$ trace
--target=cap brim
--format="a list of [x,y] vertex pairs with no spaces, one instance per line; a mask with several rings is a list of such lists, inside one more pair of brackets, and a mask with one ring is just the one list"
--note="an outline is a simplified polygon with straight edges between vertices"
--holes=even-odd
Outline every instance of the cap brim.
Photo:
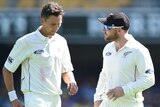
[[105,24],[106,20],[106,18],[98,18],[99,21],[103,24]]

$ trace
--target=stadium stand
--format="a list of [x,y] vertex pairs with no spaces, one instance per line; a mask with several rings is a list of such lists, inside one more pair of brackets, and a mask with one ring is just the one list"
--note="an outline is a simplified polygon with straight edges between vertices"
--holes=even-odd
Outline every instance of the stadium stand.
[[[135,0],[111,0],[113,1],[109,0],[68,0],[70,1],[64,0],[53,0],[55,1],[62,5],[64,9],[65,7],[66,9],[79,8],[112,8],[125,7],[130,5],[131,4],[133,3],[131,2]],[[17,6],[17,8],[21,8],[25,9],[30,8],[34,8],[41,7],[44,3],[50,1],[48,0],[15,0],[14,2],[9,0],[0,0],[0,8],[7,7],[13,6],[11,7]]]
[[151,8],[156,7],[160,7],[160,3],[159,0],[141,0],[141,3],[140,0],[133,0],[133,3],[132,4],[134,8],[137,7],[150,7]]
[[96,8],[94,7],[99,8],[103,8],[118,7],[127,6],[131,4],[132,0],[111,0],[113,1],[109,0],[72,0],[66,1],[68,0],[63,0],[59,1],[61,0],[55,0],[57,1],[61,4],[62,4],[64,8]]
[[6,0],[0,0],[0,7],[3,8],[6,6]]
[[18,4],[17,4],[19,8],[34,8],[36,5],[36,1],[34,0],[19,0]]

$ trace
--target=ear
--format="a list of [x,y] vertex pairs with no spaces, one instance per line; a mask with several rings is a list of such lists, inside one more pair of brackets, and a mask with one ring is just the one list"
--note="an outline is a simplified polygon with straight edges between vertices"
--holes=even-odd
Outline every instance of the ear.
[[119,35],[122,31],[122,29],[121,28],[117,28],[116,30],[118,34],[119,32]]
[[118,27],[117,32],[120,33],[122,29],[120,27],[119,29]]
[[43,24],[45,20],[43,19],[45,18],[40,18],[40,23]]

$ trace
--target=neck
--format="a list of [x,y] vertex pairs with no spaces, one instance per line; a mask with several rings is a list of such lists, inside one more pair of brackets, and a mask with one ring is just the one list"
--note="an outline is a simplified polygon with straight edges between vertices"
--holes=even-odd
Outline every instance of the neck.
[[119,39],[115,41],[116,51],[117,51],[123,47],[126,43],[128,40],[128,38],[124,35],[124,36],[119,37],[121,38],[117,38]]
[[44,30],[43,26],[40,30],[40,33],[44,36],[49,38],[53,38],[51,37],[55,34],[52,35],[48,34],[46,30],[45,28]]

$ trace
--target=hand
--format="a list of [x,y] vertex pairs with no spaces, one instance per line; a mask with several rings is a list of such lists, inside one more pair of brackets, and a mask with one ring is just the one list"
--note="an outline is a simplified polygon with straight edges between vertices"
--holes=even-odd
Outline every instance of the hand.
[[114,102],[117,98],[124,96],[122,95],[124,95],[124,91],[123,91],[122,87],[115,87],[117,88],[110,89],[107,93],[107,95],[109,99],[113,99]]
[[13,101],[12,102],[12,106],[15,107],[26,107],[17,99]]
[[74,83],[72,82],[68,84],[67,88],[69,92],[67,93],[70,95],[75,95],[78,91],[78,86]]
[[102,100],[98,100],[94,102],[94,107],[99,107],[100,103],[101,105]]

